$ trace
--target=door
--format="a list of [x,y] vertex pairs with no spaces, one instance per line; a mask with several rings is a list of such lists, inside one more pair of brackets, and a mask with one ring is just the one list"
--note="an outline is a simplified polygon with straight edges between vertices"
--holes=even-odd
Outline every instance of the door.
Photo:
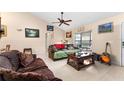
[[47,40],[47,33],[45,33],[45,49],[47,54],[48,49],[47,48],[48,45]]
[[121,66],[124,66],[124,23],[122,23],[121,36]]
[[52,37],[52,33],[48,32],[50,33],[46,33],[45,36],[45,42],[46,52],[47,54],[48,50],[49,45],[52,45],[53,38]]

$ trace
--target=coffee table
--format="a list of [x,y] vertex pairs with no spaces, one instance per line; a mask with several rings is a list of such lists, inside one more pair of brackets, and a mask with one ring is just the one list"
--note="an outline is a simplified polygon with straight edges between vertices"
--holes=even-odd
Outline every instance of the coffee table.
[[69,56],[68,54],[67,64],[71,65],[73,67],[77,70],[79,71],[80,69],[91,65],[94,64],[95,64],[94,59],[94,55],[92,54],[80,56],[76,56],[76,54],[70,54]]

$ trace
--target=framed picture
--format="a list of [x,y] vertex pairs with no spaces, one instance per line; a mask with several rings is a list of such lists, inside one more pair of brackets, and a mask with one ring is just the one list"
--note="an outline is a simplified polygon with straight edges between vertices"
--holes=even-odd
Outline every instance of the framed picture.
[[38,38],[39,36],[39,29],[37,29],[25,28],[25,37],[30,38]]
[[2,37],[7,37],[7,26],[5,25],[1,25],[1,28],[3,32],[2,33]]
[[54,31],[54,26],[48,25],[47,26],[47,31]]
[[72,36],[72,32],[70,31],[71,32],[66,32],[66,38],[71,38]]
[[113,23],[111,22],[109,23],[103,24],[98,26],[98,31],[99,33],[112,32],[113,30]]

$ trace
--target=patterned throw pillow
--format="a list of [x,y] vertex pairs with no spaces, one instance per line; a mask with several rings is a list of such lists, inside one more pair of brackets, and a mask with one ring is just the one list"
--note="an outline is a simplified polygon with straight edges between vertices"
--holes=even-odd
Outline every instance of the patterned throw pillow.
[[59,50],[54,46],[53,47],[53,51],[56,52]]
[[21,64],[22,66],[27,67],[29,65],[35,60],[32,54],[23,54],[23,52],[20,56]]

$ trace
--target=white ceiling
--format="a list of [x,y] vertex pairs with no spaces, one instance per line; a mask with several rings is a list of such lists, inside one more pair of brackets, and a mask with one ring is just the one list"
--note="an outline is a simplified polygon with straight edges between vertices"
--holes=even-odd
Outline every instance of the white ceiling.
[[105,17],[109,17],[120,14],[122,12],[64,12],[64,17],[65,21],[67,19],[71,19],[72,21],[71,23],[70,21],[70,26],[63,25],[60,27],[57,25],[59,24],[52,24],[52,22],[54,22],[58,21],[57,18],[60,18],[61,14],[60,12],[32,12],[33,15],[37,16],[42,19],[49,23],[50,24],[56,26],[64,30],[66,30],[78,27],[84,24],[86,24],[94,22],[100,19],[107,18]]

